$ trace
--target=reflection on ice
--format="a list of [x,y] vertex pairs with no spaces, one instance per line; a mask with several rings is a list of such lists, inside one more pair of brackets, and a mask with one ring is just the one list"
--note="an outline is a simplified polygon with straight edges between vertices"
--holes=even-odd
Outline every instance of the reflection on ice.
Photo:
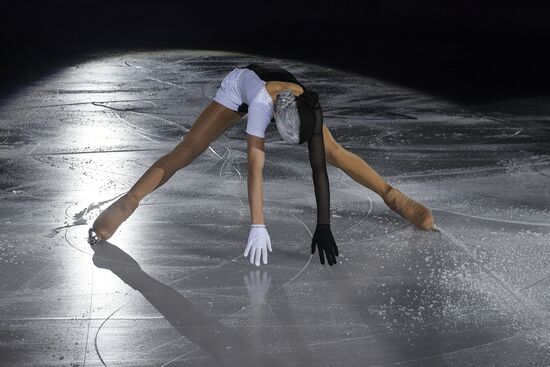
[[271,277],[267,271],[256,270],[254,271],[251,270],[248,275],[244,275],[244,283],[248,292],[251,305],[263,304],[266,302],[265,300],[270,288],[271,284]]
[[[92,247],[94,254],[92,259],[95,266],[111,271],[129,286],[138,291],[158,310],[168,322],[184,336],[207,352],[221,366],[255,365],[279,367],[281,365],[253,339],[237,328],[228,328],[213,318],[203,313],[175,289],[155,279],[142,270],[139,263],[121,249],[106,241],[100,241],[97,245]],[[172,361],[181,360],[178,356]],[[100,359],[105,363],[100,354]],[[261,287],[266,286],[262,282]],[[261,294],[262,290],[255,294]]]

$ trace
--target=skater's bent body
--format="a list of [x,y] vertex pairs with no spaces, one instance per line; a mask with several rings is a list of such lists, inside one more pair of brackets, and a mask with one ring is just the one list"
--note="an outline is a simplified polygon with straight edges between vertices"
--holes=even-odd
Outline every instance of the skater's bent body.
[[271,252],[271,241],[265,225],[263,210],[263,170],[265,158],[264,147],[264,136],[267,126],[274,116],[279,132],[284,140],[292,144],[307,142],[317,204],[317,226],[312,242],[312,254],[318,246],[321,263],[327,258],[329,265],[335,264],[338,250],[330,229],[330,200],[328,178],[324,161],[342,170],[355,181],[377,193],[390,208],[420,229],[434,229],[434,221],[431,212],[390,185],[362,159],[337,143],[322,120],[322,113],[317,94],[309,90],[287,71],[274,65],[252,64],[242,68],[236,68],[224,78],[214,100],[205,108],[181,142],[170,152],[155,162],[132,187],[128,192],[99,215],[90,231],[91,242],[109,239],[124,220],[130,216],[144,197],[168,181],[175,172],[185,167],[206,150],[219,135],[237,123],[248,113],[247,133],[248,193],[251,216],[251,228],[244,256],[250,256],[250,262],[260,266],[260,258],[266,265],[268,249]]

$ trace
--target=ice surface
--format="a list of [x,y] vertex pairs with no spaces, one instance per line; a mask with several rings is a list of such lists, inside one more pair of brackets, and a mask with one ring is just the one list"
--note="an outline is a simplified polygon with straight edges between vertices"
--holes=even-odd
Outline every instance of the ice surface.
[[[520,366],[550,365],[550,106],[548,98],[510,100],[481,105],[461,105],[384,82],[318,66],[246,55],[211,52],[174,51],[151,53],[134,53],[97,59],[67,67],[4,98],[0,106],[0,345],[1,365],[144,366]],[[309,256],[309,244],[315,224],[315,204],[306,147],[286,146],[271,125],[266,136],[265,213],[273,245],[268,264],[257,269],[242,257],[249,229],[246,183],[245,123],[240,123],[219,138],[205,154],[148,197],[109,242],[91,246],[86,242],[88,228],[99,212],[134,183],[148,166],[177,143],[213,96],[222,77],[234,67],[254,61],[275,61],[292,71],[307,85],[320,92],[327,126],[340,144],[364,158],[391,183],[433,209],[440,232],[418,231],[387,208],[376,194],[360,186],[334,167],[330,167],[332,228],[341,253],[337,266],[328,268]]]

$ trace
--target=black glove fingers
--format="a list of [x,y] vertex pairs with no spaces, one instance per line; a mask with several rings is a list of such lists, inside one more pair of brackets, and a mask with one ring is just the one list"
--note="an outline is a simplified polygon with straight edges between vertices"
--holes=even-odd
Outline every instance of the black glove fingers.
[[331,252],[332,260],[333,264],[336,264],[337,263],[336,258],[334,251],[334,249],[332,249]]
[[311,247],[311,253],[314,254],[316,250],[315,247],[318,247],[320,261],[323,266],[325,263],[325,255],[327,261],[330,266],[337,264],[336,256],[339,256],[339,250],[334,239],[334,237],[330,229],[330,224],[318,224],[314,235],[313,235]]
[[324,252],[322,248],[319,248],[319,255],[321,264],[324,265],[325,263],[325,261]]
[[327,259],[328,264],[331,266],[333,265],[333,261],[331,252],[330,248],[325,247],[324,251]]

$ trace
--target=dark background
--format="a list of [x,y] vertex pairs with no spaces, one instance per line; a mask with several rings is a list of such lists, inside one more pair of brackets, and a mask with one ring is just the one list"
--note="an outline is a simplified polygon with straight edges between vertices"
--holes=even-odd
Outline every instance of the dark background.
[[4,94],[16,87],[36,80],[55,69],[94,55],[116,51],[179,48],[221,49],[316,62],[418,88],[450,98],[474,102],[513,97],[550,94],[549,46],[550,42],[550,6],[536,3],[515,1],[428,0],[322,1],[174,1],[38,0],[20,1],[4,5],[0,11],[2,52],[0,86]]

